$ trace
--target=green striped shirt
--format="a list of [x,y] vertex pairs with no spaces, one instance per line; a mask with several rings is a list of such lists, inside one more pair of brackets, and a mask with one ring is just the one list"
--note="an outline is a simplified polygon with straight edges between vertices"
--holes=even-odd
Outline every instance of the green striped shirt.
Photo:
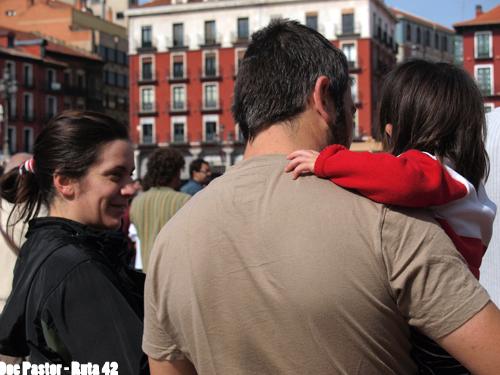
[[141,244],[141,251],[143,267],[144,272],[146,272],[152,247],[158,233],[167,222],[189,199],[190,195],[176,191],[169,187],[154,187],[139,195],[133,200],[130,211],[130,216],[131,222],[135,225]]

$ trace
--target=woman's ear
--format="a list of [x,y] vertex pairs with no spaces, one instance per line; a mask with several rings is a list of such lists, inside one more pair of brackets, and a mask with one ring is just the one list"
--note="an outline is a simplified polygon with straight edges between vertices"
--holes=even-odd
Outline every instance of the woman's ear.
[[56,174],[53,177],[53,183],[56,190],[63,198],[68,199],[73,199],[75,195],[76,190],[75,189],[75,183],[74,179],[62,175]]
[[385,132],[390,139],[392,136],[393,129],[393,125],[389,123],[387,125],[386,123],[384,130],[385,128]]

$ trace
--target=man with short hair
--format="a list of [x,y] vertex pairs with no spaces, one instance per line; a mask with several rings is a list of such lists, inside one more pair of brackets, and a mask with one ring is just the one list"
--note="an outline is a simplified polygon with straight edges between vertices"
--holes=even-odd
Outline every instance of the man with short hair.
[[150,157],[147,164],[147,171],[143,180],[144,192],[136,197],[132,202],[130,210],[130,219],[136,229],[141,245],[141,253],[143,272],[147,271],[151,249],[158,233],[165,224],[189,199],[189,195],[176,191],[179,187],[181,183],[180,174],[185,162],[183,157],[177,150],[170,148],[158,148]]
[[192,196],[204,188],[208,184],[210,180],[211,172],[210,166],[205,160],[201,159],[194,159],[190,164],[189,170],[190,172],[190,179],[187,183],[183,185],[180,191]]
[[240,67],[235,87],[233,113],[247,141],[244,160],[208,186],[202,194],[195,196],[160,233],[153,252],[145,293],[145,327],[143,350],[149,355],[152,374],[413,374],[418,372],[410,354],[411,347],[409,327],[414,326],[433,339],[478,374],[493,374],[500,368],[500,314],[448,238],[429,214],[423,211],[389,208],[315,177],[307,176],[296,181],[284,172],[287,154],[297,149],[321,149],[333,142],[348,146],[351,142],[353,105],[349,88],[348,67],[345,56],[320,34],[295,22],[276,21],[254,35]]

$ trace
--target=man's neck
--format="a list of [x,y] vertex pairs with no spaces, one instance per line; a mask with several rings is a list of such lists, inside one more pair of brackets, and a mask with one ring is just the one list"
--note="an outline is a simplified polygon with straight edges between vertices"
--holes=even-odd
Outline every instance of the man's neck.
[[298,149],[310,149],[319,151],[327,145],[328,140],[315,131],[319,125],[315,122],[318,119],[310,117],[307,112],[301,115],[298,119],[294,120],[293,124],[285,123],[280,123],[272,125],[258,134],[253,140],[247,143],[244,155],[244,159],[248,159],[257,156],[269,154],[282,154],[286,155]]

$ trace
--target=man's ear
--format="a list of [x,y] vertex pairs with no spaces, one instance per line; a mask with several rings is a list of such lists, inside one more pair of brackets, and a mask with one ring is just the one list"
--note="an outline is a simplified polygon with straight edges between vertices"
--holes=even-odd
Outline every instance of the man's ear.
[[332,111],[332,106],[334,106],[333,102],[329,93],[329,89],[330,81],[328,77],[324,76],[320,76],[316,81],[312,96],[313,104],[314,108],[318,113],[325,121],[327,123],[331,123],[335,120],[331,114],[336,112]]
[[390,123],[388,123],[387,125],[386,123],[384,130],[385,128],[385,131],[386,135],[390,138],[392,137],[393,127],[394,126]]
[[63,198],[68,199],[73,199],[75,195],[75,183],[74,179],[56,173],[53,177],[53,183],[56,190]]

